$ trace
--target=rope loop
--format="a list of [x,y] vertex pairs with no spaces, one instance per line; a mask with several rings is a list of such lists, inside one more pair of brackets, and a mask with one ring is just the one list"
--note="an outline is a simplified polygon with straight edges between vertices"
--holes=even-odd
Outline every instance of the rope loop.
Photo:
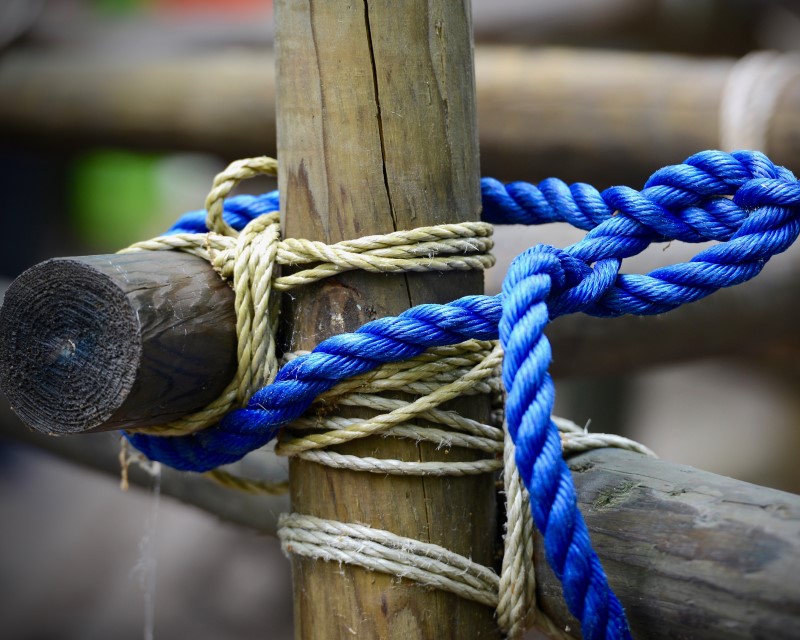
[[241,181],[260,175],[277,176],[278,165],[276,160],[265,156],[234,161],[222,172],[215,177],[210,191],[206,199],[205,204],[207,211],[206,226],[208,230],[224,236],[236,237],[239,233],[223,219],[224,200]]

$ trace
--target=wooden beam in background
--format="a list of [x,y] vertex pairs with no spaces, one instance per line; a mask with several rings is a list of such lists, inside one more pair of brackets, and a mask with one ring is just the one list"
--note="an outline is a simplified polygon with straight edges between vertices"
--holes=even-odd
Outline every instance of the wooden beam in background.
[[[604,186],[623,183],[638,188],[653,170],[680,161],[700,150],[719,147],[718,116],[723,83],[736,60],[600,50],[504,47],[478,47],[476,57],[477,92],[482,172],[498,178],[535,181],[552,176]],[[230,159],[273,152],[275,148],[275,76],[271,65],[263,61],[271,53],[233,51],[183,55],[137,61],[93,54],[46,51],[8,51],[0,62],[0,94],[14,98],[0,101],[0,136],[24,145],[117,146],[163,150],[190,149],[214,152]],[[798,79],[781,95],[770,127],[766,151],[775,162],[800,171],[800,83]]]

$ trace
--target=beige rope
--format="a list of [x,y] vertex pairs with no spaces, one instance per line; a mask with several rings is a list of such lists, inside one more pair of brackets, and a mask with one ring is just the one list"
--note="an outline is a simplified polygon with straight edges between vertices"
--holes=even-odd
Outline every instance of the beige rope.
[[[502,428],[502,409],[494,411],[495,424],[484,424],[438,407],[461,395],[487,394],[496,399],[503,395],[500,371],[502,352],[498,342],[471,340],[458,345],[432,349],[411,360],[381,366],[376,370],[344,381],[317,399],[311,411],[288,427],[275,450],[277,454],[292,455],[331,467],[382,474],[450,476],[503,472],[507,505],[505,552],[501,574],[439,546],[406,538],[356,523],[342,523],[299,514],[281,516],[279,535],[285,552],[359,566],[442,589],[497,609],[499,625],[508,638],[518,638],[533,624],[560,638],[566,635],[536,608],[533,568],[533,528],[528,495],[516,470],[513,444]],[[260,216],[238,233],[222,220],[223,200],[241,180],[260,174],[275,175],[277,164],[267,157],[234,162],[217,177],[206,201],[208,233],[164,236],[133,245],[124,251],[182,250],[208,260],[224,279],[231,281],[235,293],[238,368],[236,376],[218,399],[196,414],[147,431],[161,435],[186,434],[208,427],[274,379],[278,369],[275,336],[277,310],[271,290],[283,291],[353,269],[377,272],[436,271],[482,269],[492,265],[491,225],[476,223],[442,225],[361,238],[330,245],[298,239],[281,240],[278,213]],[[431,442],[442,448],[461,447],[486,453],[484,459],[462,462],[420,462],[345,455],[327,449],[334,445],[373,435]],[[651,455],[647,448],[619,436],[592,434],[568,421],[556,418],[565,454],[605,446],[623,447]],[[251,493],[285,493],[289,483],[248,480],[221,468],[205,474],[220,484]],[[339,407],[368,407],[379,415],[357,419],[335,415]],[[279,274],[277,265],[308,266],[292,274]],[[415,399],[388,398],[377,394],[395,391]]]
[[283,514],[279,521],[279,537],[285,552],[323,560],[349,564],[411,580],[422,585],[447,591],[491,607],[496,607],[498,599],[498,577],[493,571],[443,547],[396,535],[390,532],[354,523],[345,523],[298,514]]
[[387,414],[382,414],[366,420],[355,420],[344,429],[335,429],[322,433],[305,436],[280,443],[276,450],[279,455],[295,455],[311,450],[343,443],[355,439],[377,434],[389,428],[412,419],[417,416],[461,395],[472,386],[472,381],[481,381],[492,375],[502,361],[502,351],[498,344],[482,361],[458,379],[443,385],[429,394],[418,398],[412,402],[398,407]]
[[[556,638],[570,637],[536,607],[533,562],[534,527],[530,511],[529,496],[521,482],[514,461],[514,445],[504,430],[437,408],[441,404],[460,394],[488,393],[496,396],[503,391],[499,376],[502,353],[496,342],[469,341],[452,347],[430,351],[408,361],[381,366],[375,371],[344,381],[318,399],[314,410],[290,425],[276,449],[277,454],[292,455],[331,467],[382,474],[452,476],[503,471],[507,520],[501,576],[491,573],[499,626],[507,638],[520,638],[526,629],[536,626]],[[389,551],[380,545],[394,534],[354,523],[342,523],[313,518],[298,525],[305,516],[294,514],[281,521],[280,537],[285,551],[328,561],[346,563],[419,581],[423,585],[438,587],[486,605],[490,593],[457,584],[432,582],[431,563],[415,551],[418,542],[404,539]],[[471,462],[422,462],[352,456],[326,450],[329,446],[376,434],[433,442],[441,447],[459,446],[494,455],[490,458]],[[610,434],[593,434],[566,419],[554,417],[566,454],[610,445],[652,455],[648,448],[625,438]],[[365,407],[382,413],[372,418],[348,418],[334,414],[340,407]],[[408,392],[412,385],[418,398],[412,401],[375,395],[387,391]],[[381,548],[379,560],[363,552],[365,542]],[[461,564],[472,561],[458,557]],[[426,427],[414,423],[421,420]]]
[[218,468],[204,474],[204,475],[218,484],[239,491],[253,495],[281,495],[286,494],[289,490],[289,485],[288,480],[275,482],[254,480],[254,479],[242,477],[222,469]]
[[[208,233],[167,235],[134,244],[121,252],[178,250],[196,255],[210,262],[224,279],[232,281],[235,297],[238,366],[236,375],[218,398],[199,411],[163,425],[136,429],[141,432],[164,436],[183,435],[208,428],[233,409],[241,407],[255,391],[273,380],[278,368],[275,339],[277,308],[271,294],[272,290],[284,291],[354,269],[376,272],[439,271],[485,269],[494,264],[494,258],[488,252],[492,247],[492,226],[485,223],[463,223],[432,226],[345,241],[331,245],[300,239],[280,239],[279,213],[268,214],[251,221],[239,234],[222,219],[224,200],[240,181],[261,174],[276,175],[277,164],[272,158],[260,157],[236,161],[216,177],[206,201]],[[290,275],[278,275],[276,265],[310,265],[315,265]]]
[[209,230],[218,234],[226,236],[236,237],[238,233],[223,220],[224,200],[237,185],[243,180],[262,175],[277,176],[278,164],[275,159],[264,156],[259,157],[236,160],[214,178],[211,190],[206,199],[207,220],[206,225]]

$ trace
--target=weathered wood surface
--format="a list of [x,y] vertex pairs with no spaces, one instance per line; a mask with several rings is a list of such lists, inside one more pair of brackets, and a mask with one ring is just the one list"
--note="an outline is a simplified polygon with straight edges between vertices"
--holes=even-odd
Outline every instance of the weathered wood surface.
[[[769,358],[782,365],[796,368],[800,338],[794,318],[800,316],[800,298],[796,294],[795,259],[788,255],[777,258],[753,281],[717,293],[707,299],[682,307],[662,316],[644,317],[627,316],[611,320],[575,315],[559,318],[547,331],[555,354],[552,370],[555,377],[627,373],[658,365],[712,357],[742,357]],[[13,386],[17,367],[36,369],[42,360],[27,363],[12,354],[15,342],[46,320],[39,318],[39,302],[0,311],[0,335],[15,335],[11,341],[3,340],[0,351],[9,354],[9,359],[0,364],[0,382],[5,390]],[[215,343],[229,345],[236,344],[231,293],[223,287],[213,295],[220,297],[214,305],[228,305],[214,309],[214,326],[204,326],[201,333],[180,335],[184,354],[207,354]],[[27,386],[8,391],[10,397],[26,396],[46,398],[51,392],[51,380],[63,380],[67,370],[73,376],[70,383],[94,387],[100,366],[93,361],[72,357],[69,369],[40,369],[38,378],[27,377]],[[29,425],[48,433],[66,430],[76,433],[89,428],[102,429],[122,428],[126,423],[73,422],[65,417],[57,402],[33,406],[22,413]],[[224,386],[234,374],[231,352],[225,352],[218,361],[200,365],[201,384],[212,390]],[[103,370],[100,389],[131,389],[128,366],[136,364],[118,361]],[[43,290],[34,284],[24,295],[34,299],[47,295],[57,295],[50,303],[60,314],[73,300],[71,293],[61,297],[52,289]],[[114,266],[106,275],[123,287],[127,257],[119,255],[105,256]],[[86,415],[113,417],[118,406],[112,397],[103,411],[99,406],[100,395],[95,389],[93,407],[84,407]],[[192,264],[198,269],[192,285],[207,281],[218,287],[219,279],[210,267],[198,260]],[[163,253],[148,256],[155,270],[166,273],[173,261]],[[158,375],[173,376],[171,367],[168,361],[165,369],[155,368]],[[191,403],[197,408],[212,395],[208,392]],[[175,322],[171,309],[166,307],[165,323]],[[89,327],[97,318],[90,314],[83,317]],[[215,330],[216,338],[210,343],[206,329]],[[120,308],[123,318],[131,312],[124,303]],[[108,324],[116,326],[124,320],[116,318]],[[13,402],[15,408],[27,406],[23,397],[23,403]],[[121,345],[127,344],[128,337],[120,335]],[[38,349],[40,358],[48,352]],[[150,317],[142,309],[142,317]]]
[[[699,150],[719,147],[719,108],[724,81],[735,61],[729,58],[709,58],[578,49],[480,47],[476,56],[480,144],[483,173],[503,179],[538,180],[553,174],[566,180],[637,186],[657,167],[680,161]],[[79,147],[99,144],[161,149],[198,149],[216,152],[231,158],[263,154],[275,148],[275,77],[266,52],[230,51],[133,60],[113,56],[45,50],[9,52],[0,61],[0,94],[14,98],[0,101],[0,137],[27,145],[60,142]],[[800,152],[800,80],[793,82],[778,100],[765,151],[779,164],[795,165]]]
[[[480,209],[469,3],[440,0],[397,3],[282,0],[276,3],[276,46],[278,65],[278,147],[285,234],[329,242],[427,225],[477,219]],[[496,538],[494,483],[492,475],[456,478],[412,478],[334,470],[301,460],[289,463],[293,510],[345,522],[363,522],[401,535],[439,544],[486,564],[493,564]],[[350,566],[293,557],[296,632],[298,638],[497,638],[493,610],[448,594]],[[290,348],[309,348],[328,336],[423,302],[442,302],[483,289],[480,273],[393,276],[349,274],[292,294]],[[452,449],[447,453],[430,444],[372,437],[335,448],[339,452],[415,461],[475,459],[473,452]],[[457,403],[458,410],[477,418],[489,408],[470,401]]]
[[[800,639],[800,496],[772,490],[665,461],[650,459],[635,453],[606,449],[575,456],[570,461],[582,511],[610,582],[626,608],[635,638],[724,640],[757,638]],[[536,563],[540,605],[558,622],[569,627],[577,638],[579,625],[565,609],[557,580],[546,566],[539,543]]]
[[27,270],[8,288],[0,314],[0,384],[15,411],[29,425],[46,433],[73,433],[161,424],[202,408],[217,397],[236,372],[236,341],[232,291],[202,259],[178,251],[52,259]]

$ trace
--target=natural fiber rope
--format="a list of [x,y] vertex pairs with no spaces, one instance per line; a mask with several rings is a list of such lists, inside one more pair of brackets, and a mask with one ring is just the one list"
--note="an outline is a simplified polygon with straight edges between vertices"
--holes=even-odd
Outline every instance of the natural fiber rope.
[[[502,392],[498,369],[503,355],[496,342],[472,341],[444,349],[434,349],[410,360],[383,366],[370,373],[347,380],[317,399],[318,412],[313,411],[290,425],[275,451],[280,455],[294,455],[329,467],[393,475],[453,476],[503,471],[507,520],[501,576],[439,546],[420,542],[359,524],[337,522],[295,514],[281,518],[279,534],[285,552],[352,565],[409,579],[497,608],[498,623],[506,638],[518,638],[534,624],[556,638],[569,636],[536,607],[533,562],[533,528],[528,493],[523,487],[514,462],[515,448],[505,431],[436,407],[460,395],[482,393],[496,396]],[[329,446],[377,434],[432,442],[441,447],[457,446],[492,454],[492,458],[470,462],[420,462],[345,455],[325,450]],[[564,454],[611,446],[653,455],[648,448],[625,438],[609,434],[592,434],[568,420],[554,417],[562,438]],[[366,407],[383,413],[372,418],[345,418],[332,413],[339,407]],[[472,577],[479,567],[493,577],[479,585],[473,579],[453,581],[449,578],[451,570]],[[420,395],[412,401],[375,395],[389,390]],[[449,430],[414,424],[415,419],[441,426]]]
[[769,127],[775,112],[778,101],[791,82],[800,78],[800,55],[793,53],[780,53],[772,51],[761,51],[748,54],[736,62],[729,73],[724,86],[720,107],[720,142],[722,150],[749,149],[767,152]]
[[[499,371],[503,353],[497,342],[471,340],[459,345],[432,349],[408,361],[385,365],[372,372],[346,380],[317,399],[316,406],[328,409],[296,420],[276,449],[277,454],[292,455],[331,467],[385,474],[451,476],[492,473],[503,469],[507,504],[505,551],[501,575],[447,549],[355,523],[342,523],[296,514],[282,516],[279,533],[285,552],[346,563],[416,581],[497,608],[499,625],[507,637],[517,638],[534,623],[559,638],[566,635],[535,607],[535,579],[533,573],[533,527],[527,495],[516,469],[513,442],[503,430],[437,407],[464,394],[503,394]],[[208,260],[223,278],[234,282],[239,364],[236,377],[217,400],[195,415],[147,431],[161,435],[186,434],[205,428],[236,406],[242,406],[255,390],[272,381],[278,369],[275,338],[276,306],[270,295],[272,289],[282,291],[353,269],[380,272],[430,271],[482,269],[492,265],[491,225],[480,223],[450,224],[363,238],[331,245],[303,240],[280,240],[279,214],[272,213],[253,219],[239,234],[222,219],[223,201],[240,180],[263,173],[274,175],[278,166],[273,159],[259,158],[235,162],[217,177],[206,202],[208,234],[171,234],[133,245],[124,251],[182,250]],[[419,462],[360,457],[328,451],[326,447],[377,434],[432,442],[443,448],[456,446],[489,454],[489,458],[463,462]],[[570,422],[557,419],[564,453],[614,445],[647,453],[646,449],[624,438],[589,433]],[[206,475],[223,485],[251,493],[281,493],[288,484],[252,481],[217,468]],[[381,414],[360,420],[333,415],[337,407],[367,407]],[[291,275],[278,275],[276,265],[314,265]],[[418,396],[411,401],[375,395],[391,390]],[[417,420],[435,426],[419,426]]]
[[443,547],[396,535],[390,532],[354,523],[344,523],[298,514],[283,514],[279,521],[279,534],[284,552],[330,561],[348,564],[410,580],[422,585],[443,590],[494,608],[498,601],[498,577],[493,571]]
[[[354,269],[376,272],[439,271],[484,269],[494,265],[494,257],[487,253],[492,247],[492,225],[478,222],[438,225],[345,241],[331,245],[302,239],[281,239],[279,213],[259,216],[238,233],[222,217],[224,200],[241,180],[261,174],[276,175],[277,163],[272,158],[260,157],[236,161],[216,177],[206,201],[208,233],[166,235],[132,245],[121,252],[178,250],[196,255],[210,262],[225,280],[232,280],[235,296],[238,367],[236,375],[218,398],[199,411],[163,425],[138,429],[136,431],[164,436],[192,433],[209,427],[232,409],[242,406],[255,391],[272,381],[278,369],[275,339],[276,308],[270,295],[272,290],[284,291]],[[322,263],[289,275],[277,275],[275,265],[306,265]],[[222,480],[225,474],[215,474],[217,480]]]
[[506,430],[504,436],[504,465],[503,478],[506,501],[506,532],[503,539],[504,551],[498,587],[499,597],[497,608],[498,625],[506,637],[512,639],[521,638],[527,629],[535,626],[547,633],[550,638],[567,638],[571,637],[536,606],[536,579],[533,560],[534,554],[534,525],[530,509],[530,497],[520,478],[515,461],[515,446]]

